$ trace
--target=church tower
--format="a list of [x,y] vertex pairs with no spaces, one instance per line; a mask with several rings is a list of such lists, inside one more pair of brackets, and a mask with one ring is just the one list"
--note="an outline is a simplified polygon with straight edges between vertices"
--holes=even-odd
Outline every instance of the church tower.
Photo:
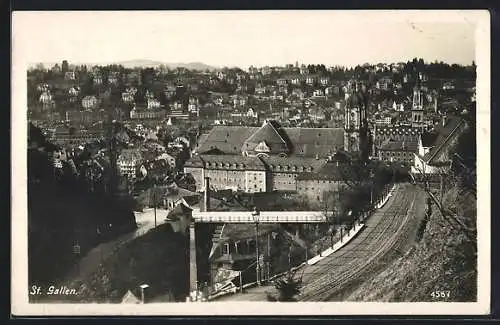
[[413,94],[413,99],[411,115],[412,127],[416,127],[421,128],[424,124],[424,117],[423,98],[422,93],[418,84],[417,84],[414,89]]
[[351,152],[356,152],[360,153],[363,159],[367,159],[369,148],[365,148],[368,144],[368,135],[367,108],[366,95],[362,90],[360,85],[355,81],[354,84],[349,86],[346,95],[346,102],[344,124],[344,150]]

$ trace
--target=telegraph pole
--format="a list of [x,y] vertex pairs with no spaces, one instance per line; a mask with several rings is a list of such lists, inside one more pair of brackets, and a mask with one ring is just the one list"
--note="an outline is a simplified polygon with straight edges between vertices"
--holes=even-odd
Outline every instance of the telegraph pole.
[[157,225],[157,221],[156,206],[156,185],[155,183],[153,190],[153,198],[154,214],[154,223],[155,229]]

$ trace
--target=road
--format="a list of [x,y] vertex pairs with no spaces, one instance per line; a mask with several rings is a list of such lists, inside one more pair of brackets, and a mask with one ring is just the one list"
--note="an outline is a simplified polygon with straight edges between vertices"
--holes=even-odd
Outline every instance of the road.
[[[86,277],[97,270],[98,266],[112,254],[115,250],[134,239],[143,235],[155,227],[154,209],[146,209],[142,212],[135,212],[135,216],[137,225],[137,229],[129,233],[122,235],[115,239],[98,245],[88,252],[79,262],[79,263],[65,279],[63,283],[67,284]],[[157,226],[163,224],[169,211],[164,209],[157,209],[156,214]]]
[[[346,246],[314,265],[308,265],[299,270],[298,274],[303,273],[303,286],[301,294],[296,298],[300,301],[329,301],[342,300],[350,290],[386,266],[386,264],[402,254],[410,245],[415,235],[419,222],[423,218],[424,194],[411,184],[399,184],[388,202],[365,221],[366,228]],[[246,293],[226,296],[216,299],[222,301],[266,301],[265,292],[275,290],[270,286],[256,288],[247,289]]]

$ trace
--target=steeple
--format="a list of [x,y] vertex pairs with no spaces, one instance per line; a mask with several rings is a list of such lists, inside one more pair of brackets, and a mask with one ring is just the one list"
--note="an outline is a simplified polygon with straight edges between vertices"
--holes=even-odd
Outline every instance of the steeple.
[[419,80],[417,80],[417,84],[414,88],[413,94],[412,113],[412,126],[415,127],[419,127],[423,126],[424,118],[423,98],[419,83]]

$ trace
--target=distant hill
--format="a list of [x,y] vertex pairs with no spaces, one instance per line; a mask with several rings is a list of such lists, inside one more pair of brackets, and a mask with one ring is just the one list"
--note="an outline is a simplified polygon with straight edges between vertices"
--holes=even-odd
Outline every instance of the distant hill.
[[[212,71],[219,69],[215,67],[205,64],[201,62],[194,62],[184,63],[180,62],[176,63],[170,63],[158,61],[143,59],[139,59],[135,60],[131,60],[115,62],[101,63],[88,63],[90,62],[82,63],[70,62],[71,65],[89,65],[87,66],[101,65],[116,64],[124,66],[126,68],[143,68],[150,67],[157,68],[161,65],[165,65],[171,69],[174,69],[179,67],[184,68],[191,70],[198,70],[203,71],[208,69]],[[56,63],[43,62],[44,67],[53,67]],[[34,68],[38,63],[34,63],[29,65]],[[58,63],[60,65],[62,63]]]

